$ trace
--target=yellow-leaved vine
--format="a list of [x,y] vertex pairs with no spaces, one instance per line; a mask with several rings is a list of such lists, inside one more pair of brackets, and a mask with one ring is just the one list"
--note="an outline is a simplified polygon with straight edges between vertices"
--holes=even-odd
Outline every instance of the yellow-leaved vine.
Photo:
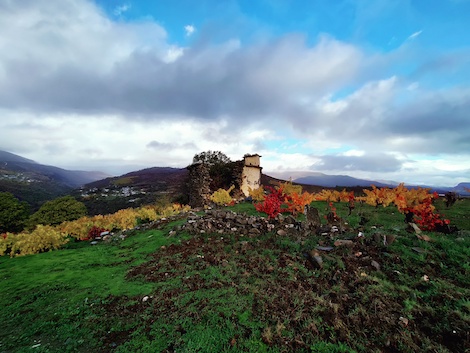
[[210,196],[210,200],[220,206],[229,204],[232,200],[232,197],[230,196],[230,192],[235,188],[233,185],[227,190],[221,188],[216,191]]

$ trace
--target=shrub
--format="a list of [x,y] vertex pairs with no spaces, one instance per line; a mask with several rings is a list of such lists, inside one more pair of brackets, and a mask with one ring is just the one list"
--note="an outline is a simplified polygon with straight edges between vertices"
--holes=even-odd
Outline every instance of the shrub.
[[213,193],[210,197],[210,200],[220,206],[229,204],[232,200],[232,196],[231,198],[230,193],[234,188],[233,184],[228,190],[223,189],[219,189]]
[[39,210],[31,216],[29,222],[32,228],[33,227],[38,224],[49,225],[58,225],[65,221],[70,221],[75,220],[87,214],[87,210],[84,204],[76,200],[71,196],[66,196],[44,203]]
[[8,192],[0,192],[0,233],[5,232],[18,232],[24,229],[25,222],[29,216],[29,205],[25,202],[21,202],[12,194]]
[[269,194],[265,196],[264,202],[255,204],[255,207],[258,212],[262,212],[267,214],[269,218],[275,218],[281,211],[281,206],[286,197],[281,186],[277,189],[267,186],[266,188],[269,192]]
[[287,181],[283,183],[276,187],[277,190],[282,189],[282,190],[284,194],[289,196],[295,193],[295,194],[300,195],[302,194],[302,186],[300,185],[295,185],[291,182],[293,181]]
[[263,187],[263,186],[258,187],[260,188],[254,189],[249,188],[249,194],[251,197],[253,201],[261,202],[264,201],[265,197],[265,191]]
[[60,248],[63,245],[69,241],[66,235],[54,227],[50,226],[39,225],[30,233],[26,232],[20,233],[16,235],[12,235],[13,245],[12,243],[10,256],[14,256],[34,254]]
[[88,234],[87,239],[82,239],[85,240],[95,239],[95,238],[100,236],[101,234],[102,233],[108,231],[107,229],[96,226],[93,226],[88,232]]
[[0,256],[2,256],[10,254],[14,239],[14,234],[10,233],[2,233],[4,234],[0,234]]

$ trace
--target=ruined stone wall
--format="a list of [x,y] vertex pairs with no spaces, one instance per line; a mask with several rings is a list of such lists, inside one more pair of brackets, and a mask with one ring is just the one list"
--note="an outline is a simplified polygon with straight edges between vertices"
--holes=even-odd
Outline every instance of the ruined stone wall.
[[210,197],[211,193],[210,186],[211,179],[209,174],[209,170],[206,164],[202,163],[196,163],[186,167],[189,171],[189,183],[188,187],[189,191],[189,205],[193,208],[203,207],[210,204]]

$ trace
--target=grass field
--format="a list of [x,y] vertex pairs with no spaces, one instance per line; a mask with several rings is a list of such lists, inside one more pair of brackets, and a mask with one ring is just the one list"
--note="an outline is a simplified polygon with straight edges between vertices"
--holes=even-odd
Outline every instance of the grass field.
[[[378,208],[359,204],[348,218],[346,204],[337,204],[337,213],[349,223],[350,230],[334,237],[311,234],[306,236],[279,236],[276,232],[253,236],[204,234],[193,236],[183,232],[169,237],[169,232],[186,220],[175,221],[158,230],[137,231],[122,241],[91,246],[88,242],[69,243],[63,250],[16,258],[0,257],[0,352],[443,352],[470,352],[470,200],[460,200],[448,210],[441,201],[437,209],[461,230],[456,234],[425,233],[432,241],[426,241],[407,231],[403,216],[394,207]],[[322,268],[314,267],[305,256],[319,246],[330,246],[338,239],[353,239],[353,245],[334,247],[328,251],[320,251]],[[256,214],[252,204],[240,204],[231,208],[237,212]],[[327,213],[326,202],[314,203],[322,215]],[[396,241],[384,246],[382,238],[396,235]],[[365,237],[356,238],[360,230]]]

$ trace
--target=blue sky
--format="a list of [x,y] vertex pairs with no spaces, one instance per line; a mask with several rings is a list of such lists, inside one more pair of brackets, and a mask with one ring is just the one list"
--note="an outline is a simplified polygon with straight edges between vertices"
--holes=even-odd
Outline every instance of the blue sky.
[[317,172],[348,175],[363,178],[435,185],[454,185],[470,178],[470,0],[405,0],[271,1],[225,0],[180,1],[54,0],[18,1],[3,0],[0,4],[0,148],[43,163],[73,169],[98,170],[116,174],[153,166],[186,167],[197,152],[219,149],[235,160],[247,153],[260,153],[265,173],[286,178]]

